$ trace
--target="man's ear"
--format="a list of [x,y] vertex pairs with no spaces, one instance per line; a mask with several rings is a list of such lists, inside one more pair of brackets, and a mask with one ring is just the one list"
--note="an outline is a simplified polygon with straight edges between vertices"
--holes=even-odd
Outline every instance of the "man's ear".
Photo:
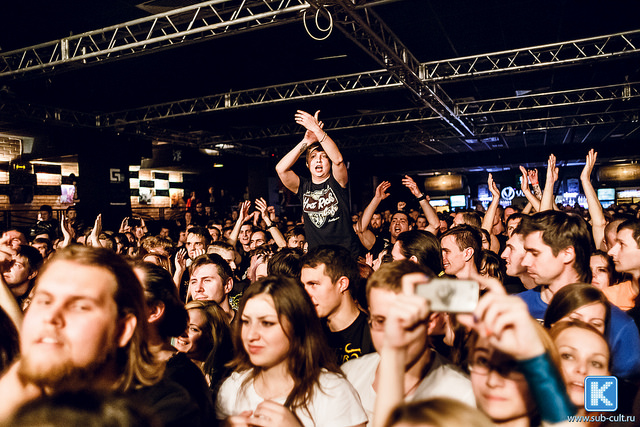
[[153,323],[161,318],[165,310],[165,306],[164,302],[161,302],[161,301],[156,303],[149,307],[148,312],[148,314],[147,318],[149,323]]
[[470,247],[466,247],[463,252],[465,261],[468,262],[473,259],[474,253],[474,249]]
[[349,280],[346,276],[342,276],[337,280],[336,285],[337,285],[340,292],[343,293],[349,290]]
[[135,331],[137,324],[137,318],[131,313],[129,313],[119,320],[119,327],[118,346],[122,348],[128,344],[132,337]]
[[419,262],[416,256],[414,255],[412,255],[409,259],[409,261],[411,261],[415,263],[419,264]]
[[224,286],[224,291],[227,296],[233,289],[233,278],[231,277],[229,277],[225,285]]
[[27,280],[31,280],[35,278],[38,274],[38,270],[37,269],[35,270],[29,275]]
[[572,246],[570,246],[560,251],[559,256],[562,256],[563,263],[566,264],[572,264],[575,260],[576,256],[575,252],[575,248]]

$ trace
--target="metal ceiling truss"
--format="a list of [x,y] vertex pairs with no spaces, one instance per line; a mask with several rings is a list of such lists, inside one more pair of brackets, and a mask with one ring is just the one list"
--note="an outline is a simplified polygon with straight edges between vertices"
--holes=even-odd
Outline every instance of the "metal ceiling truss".
[[520,132],[541,131],[556,129],[564,129],[585,126],[592,126],[623,123],[638,123],[640,116],[640,109],[630,109],[632,110],[609,111],[598,113],[580,114],[576,115],[526,119],[507,121],[498,123],[476,124],[477,135],[507,135]]
[[102,114],[99,118],[100,126],[107,127],[153,121],[221,110],[227,110],[251,106],[272,104],[278,102],[307,99],[321,96],[360,93],[375,90],[390,89],[402,87],[401,83],[391,74],[385,71],[368,72],[290,83],[286,84],[246,90],[228,92],[214,95],[148,106],[119,112]]
[[474,135],[470,125],[458,116],[453,109],[453,102],[445,92],[436,84],[427,84],[420,74],[421,64],[398,38],[372,9],[356,10],[350,0],[335,0],[335,11],[338,15],[334,21],[336,26],[344,35],[370,54],[373,58],[401,81],[425,105],[430,108],[451,127],[462,136],[469,136]]
[[[291,123],[275,126],[243,129],[223,135],[216,135],[205,132],[187,133],[171,130],[164,132],[149,126],[154,121],[177,116],[176,112],[180,109],[182,115],[196,114],[196,109],[206,107],[210,111],[223,108],[220,104],[226,94],[213,97],[217,103],[207,104],[190,100],[137,110],[99,115],[37,105],[19,103],[15,101],[0,103],[0,113],[6,117],[21,117],[41,121],[52,121],[72,126],[109,127],[119,131],[130,129],[130,125],[137,124],[137,132],[153,138],[185,144],[207,146],[223,142],[239,142],[290,136],[300,133],[299,126]],[[605,110],[612,108],[610,103],[636,100],[640,98],[640,82],[630,82],[624,84],[578,89],[562,92],[546,93],[496,99],[462,102],[455,105],[461,116],[474,120],[479,114],[490,118],[492,114],[527,111],[543,111],[548,115],[551,108],[576,105],[602,103],[604,112],[574,116],[568,121],[559,117],[550,118],[546,117],[487,123],[476,121],[477,134],[482,135],[534,130],[538,128],[549,129],[597,124],[613,123],[613,116]],[[419,125],[429,122],[439,121],[439,117],[429,108],[417,108],[369,113],[325,120],[325,128],[337,131],[370,128],[377,126],[412,123]],[[273,96],[274,101],[290,99],[294,90],[300,96],[314,96],[304,92],[316,90],[333,91],[330,84],[322,85],[316,80],[312,86],[309,82],[293,84],[287,94],[280,91],[269,92],[272,88],[256,90],[256,94]],[[367,90],[369,84],[393,88],[399,87],[400,83],[386,83],[380,80],[385,74],[380,74],[371,79],[361,79],[359,74],[345,80],[332,82],[354,91]],[[437,138],[458,137],[457,133],[445,126],[440,130],[432,129],[433,136]],[[229,96],[227,100],[237,100],[238,107],[252,105],[246,98]],[[628,109],[625,118],[630,122],[640,109]]]
[[14,118],[34,120],[42,122],[51,121],[61,125],[89,127],[99,127],[98,117],[94,114],[59,108],[21,102],[16,99],[4,99],[3,96],[0,100],[0,115],[6,118]]
[[[372,129],[372,127],[383,126],[395,124],[422,123],[426,121],[432,121],[440,118],[431,110],[427,108],[422,109],[410,109],[382,112],[366,113],[355,116],[340,117],[332,119],[325,120],[325,127],[334,131],[342,131],[356,129]],[[222,138],[225,140],[218,140],[207,143],[206,145],[210,145],[222,142],[234,142],[263,140],[273,138],[285,137],[302,133],[300,126],[295,123],[269,127],[249,128],[230,132]]]
[[256,28],[283,24],[301,19],[300,12],[311,7],[305,0],[255,0],[251,1],[223,0],[213,0],[112,26],[21,49],[0,53],[0,78],[10,76],[20,76],[32,71],[50,72],[81,67],[91,64],[175,47],[190,43],[227,35]]
[[602,102],[629,101],[640,97],[640,82],[630,82],[621,84],[578,89],[537,94],[533,94],[476,101],[466,101],[456,103],[457,112],[462,116],[472,116],[490,113],[529,111],[554,107],[580,105]]
[[[127,124],[142,121],[160,120],[225,109],[271,104],[275,102],[300,100],[318,96],[332,96],[370,90],[380,91],[402,87],[401,79],[387,70],[377,70],[368,72],[289,83],[261,88],[237,91],[142,107],[126,111],[102,114],[101,121],[103,126],[113,126],[117,120],[124,120]],[[616,94],[604,94],[606,87],[578,90],[548,94],[556,104],[562,93],[567,93],[566,103],[573,99],[577,102],[584,102],[593,95],[593,102],[598,102],[597,96],[619,99]],[[530,101],[535,108],[536,102],[543,103],[538,94],[521,97],[501,98],[494,103],[490,100],[484,101],[491,104],[483,107],[491,111],[496,109],[507,110],[512,106],[519,104],[523,106]],[[450,101],[457,115],[464,116],[470,113],[480,101],[456,103]],[[638,83],[629,83],[632,98],[637,96]],[[555,66],[556,62],[552,61],[538,64],[540,66]],[[512,68],[494,69],[494,73],[505,71],[514,71]],[[609,59],[613,56],[595,56],[591,59]],[[625,85],[617,85],[613,87],[623,88],[623,98],[628,96],[624,92]],[[532,47],[525,50],[533,52],[540,47]],[[588,93],[580,94],[581,90]],[[444,64],[450,61],[440,61]],[[600,94],[594,93],[600,89]]]
[[499,52],[421,63],[421,74],[426,81],[435,82],[493,76],[499,74],[530,71],[551,66],[576,65],[596,60],[619,58],[640,53],[640,30],[632,31],[564,42]]

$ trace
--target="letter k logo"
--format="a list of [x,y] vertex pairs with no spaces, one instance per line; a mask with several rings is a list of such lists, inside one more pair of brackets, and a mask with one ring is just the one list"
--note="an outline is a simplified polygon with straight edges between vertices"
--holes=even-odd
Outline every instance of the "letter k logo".
[[618,407],[618,382],[616,377],[612,376],[589,376],[585,378],[585,393],[584,406],[587,411],[616,411]]

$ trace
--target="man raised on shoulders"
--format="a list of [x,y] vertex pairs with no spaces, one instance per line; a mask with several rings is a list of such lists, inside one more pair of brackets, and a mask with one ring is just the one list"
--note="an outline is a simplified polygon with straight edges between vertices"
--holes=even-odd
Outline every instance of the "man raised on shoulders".
[[[276,170],[284,186],[298,196],[302,203],[304,219],[305,235],[310,249],[321,245],[336,244],[346,248],[356,257],[360,251],[360,244],[352,225],[347,191],[348,175],[347,168],[340,151],[335,143],[323,129],[323,123],[318,120],[319,110],[313,116],[303,111],[298,110],[295,116],[296,123],[305,127],[306,131],[303,139],[276,164]],[[306,153],[306,166],[311,174],[311,180],[297,175],[292,169],[299,157]]]

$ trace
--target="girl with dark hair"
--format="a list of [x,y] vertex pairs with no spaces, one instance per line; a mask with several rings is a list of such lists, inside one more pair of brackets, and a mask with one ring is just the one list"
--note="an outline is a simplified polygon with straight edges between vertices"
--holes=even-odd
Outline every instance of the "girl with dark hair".
[[420,230],[409,230],[398,235],[392,251],[393,260],[407,259],[429,268],[437,277],[443,271],[442,261],[442,251],[440,242],[434,235],[429,232]]
[[479,272],[482,276],[489,277],[493,277],[497,279],[500,283],[504,283],[506,276],[506,267],[503,260],[494,252],[486,249],[483,249],[481,253],[480,266]]
[[618,279],[613,260],[606,252],[599,250],[592,252],[590,259],[590,266],[592,273],[591,285],[601,290],[614,285],[618,282]]
[[233,357],[231,334],[226,315],[223,309],[213,301],[190,301],[186,306],[189,318],[188,326],[176,340],[175,345],[180,352],[185,353],[187,357],[199,367],[204,374],[211,390],[215,396],[222,380],[227,376],[228,371],[225,366]]
[[557,291],[550,303],[545,314],[544,325],[547,329],[552,327],[557,322],[563,320],[578,320],[590,324],[602,334],[604,334],[610,318],[611,306],[605,295],[598,289],[588,284],[576,283],[564,287]]
[[179,353],[171,344],[171,337],[179,336],[185,330],[188,318],[187,313],[179,298],[170,273],[161,267],[147,262],[139,262],[134,265],[134,270],[143,286],[148,315],[149,329],[148,337],[149,346],[155,355],[157,359],[165,363],[165,368],[163,380],[175,382],[186,389],[192,401],[197,405],[202,421],[208,425],[215,422],[213,400],[203,374],[183,353]]
[[308,294],[291,278],[269,276],[253,283],[245,291],[233,328],[233,338],[236,356],[231,364],[235,371],[222,385],[218,399],[218,417],[229,417],[227,421],[230,426],[258,425],[263,426],[364,426],[367,419],[356,392],[341,373],[325,340],[320,323]]

